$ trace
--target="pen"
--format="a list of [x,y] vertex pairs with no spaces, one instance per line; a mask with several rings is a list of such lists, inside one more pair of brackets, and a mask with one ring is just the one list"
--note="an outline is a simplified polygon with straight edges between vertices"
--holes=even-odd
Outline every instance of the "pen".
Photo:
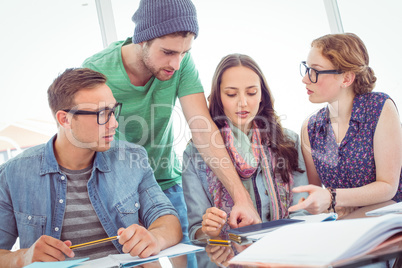
[[75,245],[68,247],[71,249],[75,249],[90,246],[103,243],[110,241],[111,241],[119,239],[120,236],[115,236],[107,238],[106,238],[89,242],[84,243]]
[[214,245],[229,246],[231,243],[231,241],[229,240],[211,239],[208,239],[208,244],[210,245]]

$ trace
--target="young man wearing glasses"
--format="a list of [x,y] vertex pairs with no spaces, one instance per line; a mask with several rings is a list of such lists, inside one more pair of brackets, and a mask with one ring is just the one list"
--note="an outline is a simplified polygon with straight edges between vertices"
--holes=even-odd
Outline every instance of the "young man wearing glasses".
[[[48,98],[50,107],[58,125],[58,133],[46,144],[31,148],[0,166],[0,267],[22,267],[37,261],[61,261],[68,257],[85,257],[96,258],[119,253],[129,253],[134,256],[147,257],[179,242],[182,238],[180,223],[175,210],[156,182],[148,162],[146,151],[141,146],[113,141],[118,123],[116,119],[119,115],[122,105],[115,100],[104,75],[89,69],[68,69],[59,76],[48,89]],[[117,235],[121,236],[118,240],[73,251],[70,246]],[[21,250],[13,252],[9,251],[19,236]]]
[[242,184],[226,150],[221,136],[209,113],[199,76],[189,51],[198,33],[198,24],[195,6],[190,0],[141,0],[139,6],[132,19],[136,26],[132,38],[112,43],[109,47],[85,60],[83,66],[105,74],[108,78],[108,84],[118,102],[122,102],[125,108],[120,118],[117,138],[143,145],[148,153],[151,165],[154,170],[157,181],[179,213],[184,235],[186,238],[188,225],[186,207],[181,186],[181,164],[173,149],[174,139],[172,116],[177,98],[179,98],[182,109],[192,133],[192,140],[207,163],[229,191],[235,203],[228,222],[233,228],[259,222],[261,221],[248,193]]

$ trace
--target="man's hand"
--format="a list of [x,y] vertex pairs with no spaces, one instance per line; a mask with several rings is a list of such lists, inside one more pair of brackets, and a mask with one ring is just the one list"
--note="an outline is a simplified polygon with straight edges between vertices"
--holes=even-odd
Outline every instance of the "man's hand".
[[226,223],[227,215],[224,211],[219,209],[215,207],[210,207],[212,208],[208,208],[203,216],[202,226],[202,230],[204,234],[208,235],[210,237],[214,237],[219,236],[219,235],[224,224]]
[[242,203],[238,202],[240,203],[235,203],[230,214],[229,222],[228,222],[231,229],[250,225],[260,223],[262,222],[260,217],[253,205],[252,202],[246,203]]
[[309,196],[303,201],[298,203],[297,205],[291,206],[287,211],[292,212],[303,209],[307,211],[312,214],[317,214],[322,213],[326,211],[330,205],[331,201],[331,195],[328,190],[318,186],[312,185],[304,185],[306,186],[301,186],[293,188],[293,192],[297,193],[304,192],[308,192]]
[[120,237],[118,241],[123,247],[123,253],[130,253],[131,256],[138,256],[141,258],[145,258],[159,253],[161,249],[158,239],[149,231],[145,228],[137,224],[134,224],[125,229],[121,227],[118,231],[118,234]]
[[71,258],[74,257],[74,252],[69,248],[71,245],[71,241],[62,241],[46,235],[42,235],[30,248],[20,250],[22,254],[21,261],[21,267],[25,266],[34,262],[42,262],[61,261],[65,261],[65,255]]

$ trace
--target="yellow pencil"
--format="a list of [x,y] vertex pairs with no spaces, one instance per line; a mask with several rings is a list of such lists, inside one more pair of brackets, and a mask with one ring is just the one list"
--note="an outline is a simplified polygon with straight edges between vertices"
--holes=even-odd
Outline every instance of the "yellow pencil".
[[107,238],[106,238],[89,242],[84,243],[71,246],[70,245],[70,249],[75,249],[84,247],[89,246],[90,246],[102,243],[119,239],[119,236],[115,236]]
[[229,246],[231,243],[231,241],[229,240],[211,239],[208,239],[208,244],[212,245],[216,245]]

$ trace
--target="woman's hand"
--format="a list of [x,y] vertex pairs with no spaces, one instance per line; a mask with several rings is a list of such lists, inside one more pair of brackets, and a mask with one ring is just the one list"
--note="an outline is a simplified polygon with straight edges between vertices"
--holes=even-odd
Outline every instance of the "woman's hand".
[[304,200],[300,202],[296,205],[292,206],[288,209],[289,212],[293,212],[304,209],[305,210],[312,214],[317,214],[327,212],[332,200],[331,194],[328,190],[318,186],[312,185],[304,185],[306,186],[301,186],[293,188],[293,192],[297,193],[304,192],[308,192],[309,196]]
[[202,227],[202,232],[210,237],[214,237],[219,236],[220,233],[223,226],[226,222],[227,218],[227,214],[222,210],[219,209],[215,207],[210,207],[212,208],[208,208],[203,216]]

